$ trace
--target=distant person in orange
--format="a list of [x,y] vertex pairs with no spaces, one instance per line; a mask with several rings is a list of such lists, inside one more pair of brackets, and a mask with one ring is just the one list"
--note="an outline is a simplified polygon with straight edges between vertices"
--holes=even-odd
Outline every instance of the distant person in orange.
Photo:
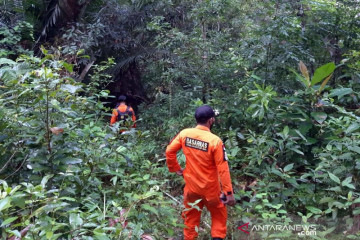
[[[133,123],[132,127],[135,128],[136,126],[136,122],[135,124],[136,118],[133,108],[132,110],[132,107],[126,105],[126,96],[122,95],[118,98],[118,103],[115,109],[113,109],[113,111],[112,116],[110,121],[110,125],[112,125],[116,122],[120,121],[120,126],[125,127],[126,127],[126,124],[125,123],[130,116],[133,122]],[[121,130],[121,132],[124,132],[124,130]]]
[[[197,200],[202,199],[197,205],[201,210],[205,206],[210,211],[212,220],[211,235],[214,240],[220,240],[225,238],[227,229],[226,227],[227,215],[227,210],[226,205],[235,206],[235,202],[228,164],[228,160],[222,140],[217,136],[212,134],[210,130],[215,121],[215,113],[211,107],[206,105],[197,108],[195,112],[195,118],[198,125],[194,128],[184,129],[171,141],[166,150],[166,161],[170,172],[174,172],[178,175],[183,176],[185,181],[184,194],[184,201],[185,209],[182,214],[186,226],[184,229],[184,240],[194,240],[198,235],[194,227],[199,227],[201,215],[201,211],[191,207],[188,203],[193,203]],[[181,148],[186,158],[186,165],[185,169],[181,168],[177,160],[177,153]]]

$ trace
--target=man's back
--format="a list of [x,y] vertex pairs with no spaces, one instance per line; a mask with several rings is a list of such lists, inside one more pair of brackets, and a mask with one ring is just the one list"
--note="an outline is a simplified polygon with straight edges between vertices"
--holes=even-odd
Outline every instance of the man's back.
[[[169,145],[166,152],[167,154],[167,159],[174,159],[173,153],[174,155],[181,147],[186,158],[186,166],[183,173],[184,179],[190,190],[201,195],[214,195],[214,197],[218,197],[220,192],[219,173],[222,177],[226,176],[222,173],[229,171],[227,162],[225,158],[223,144],[219,137],[211,133],[209,128],[199,125],[195,128],[184,129],[180,132]],[[229,178],[224,181],[223,184],[226,189],[231,189],[231,182]],[[169,168],[177,168],[176,163],[172,165],[172,161],[168,162]]]
[[189,182],[189,186],[191,190],[198,193],[202,193],[205,189],[208,190],[218,190],[213,188],[217,185],[213,185],[218,181],[218,177],[216,165],[214,159],[214,153],[218,144],[221,144],[221,140],[217,136],[206,130],[207,129],[197,128],[185,129],[179,134],[182,139],[182,146],[183,152],[186,157],[186,168],[184,174],[185,181]]
[[[126,117],[131,117],[132,121],[136,122],[136,116],[135,118],[134,110],[130,107],[125,104],[120,104],[120,105],[116,107],[113,111],[112,116],[110,123],[110,125],[111,125],[118,121],[125,120],[128,118]],[[123,117],[123,119],[119,119],[122,117]],[[135,124],[132,126],[135,127]]]
[[[210,129],[213,125],[215,121],[215,113],[209,105],[204,105],[197,108],[195,112],[195,118],[198,125],[194,128],[184,129],[168,144],[166,151],[166,161],[170,172],[174,172],[178,175],[183,176],[185,181],[184,194],[184,207],[187,209],[181,213],[185,223],[184,234],[184,240],[194,240],[198,235],[196,228],[199,227],[201,216],[201,210],[205,206],[210,212],[212,221],[211,232],[212,239],[222,240],[226,235],[227,210],[225,204],[232,206],[235,204],[227,159],[224,146],[220,138],[210,132]],[[186,158],[186,163],[185,170],[182,168],[177,160],[177,152],[182,148]],[[192,206],[195,201],[198,208]],[[222,200],[220,202],[220,195]]]

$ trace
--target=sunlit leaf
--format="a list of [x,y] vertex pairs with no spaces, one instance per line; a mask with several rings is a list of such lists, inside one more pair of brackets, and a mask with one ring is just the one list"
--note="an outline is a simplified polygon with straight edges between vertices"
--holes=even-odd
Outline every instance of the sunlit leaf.
[[73,65],[65,62],[62,63],[62,64],[67,71],[71,73],[73,72]]
[[10,207],[11,205],[11,199],[8,197],[5,198],[1,200],[0,201],[0,212]]
[[328,76],[333,73],[336,67],[334,63],[332,62],[327,64],[326,64],[316,69],[313,77],[312,78],[311,82],[311,86],[313,86],[318,83],[322,81],[322,80]]
[[81,89],[81,86],[79,86],[68,84],[62,84],[61,87],[61,89],[70,93],[73,94],[78,90]]
[[41,185],[44,189],[46,184],[47,184],[48,180],[54,176],[53,174],[49,174],[51,175],[47,175],[42,179],[41,184]]

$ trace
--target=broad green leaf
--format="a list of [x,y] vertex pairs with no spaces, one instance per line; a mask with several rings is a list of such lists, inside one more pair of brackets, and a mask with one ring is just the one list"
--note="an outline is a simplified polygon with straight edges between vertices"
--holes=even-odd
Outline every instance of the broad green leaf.
[[104,234],[105,235],[96,235],[95,238],[97,240],[112,240]]
[[155,214],[158,215],[158,211],[153,207],[147,204],[142,204],[141,206],[142,208]]
[[17,189],[18,190],[22,187],[19,185],[15,187],[9,192],[9,195],[13,195],[16,191],[17,193]]
[[48,51],[48,49],[47,51],[43,45],[41,45],[40,50],[41,48],[41,52],[45,55],[47,55]]
[[77,200],[75,198],[67,197],[62,197],[58,199],[64,200],[76,202]]
[[326,197],[322,198],[319,202],[321,204],[329,202],[333,202],[335,200],[331,197]]
[[21,233],[17,230],[10,230],[9,232],[13,234],[15,236],[19,238],[21,238]]
[[323,211],[315,207],[311,206],[306,206],[306,210],[307,209],[311,212],[315,214],[321,214],[322,212]]
[[79,49],[81,50],[77,51],[76,55],[78,56],[84,53],[85,50],[83,49]]
[[339,184],[340,184],[340,179],[335,175],[329,172],[328,172],[330,179]]
[[70,157],[66,158],[63,160],[64,163],[69,164],[77,164],[82,162],[82,159],[77,158],[73,158]]
[[328,76],[333,73],[336,67],[334,63],[332,62],[327,64],[326,64],[316,69],[313,77],[312,78],[311,82],[311,86],[313,86],[318,83],[322,81],[322,80]]
[[96,228],[98,225],[99,224],[93,223],[86,223],[81,226],[83,227]]
[[10,207],[11,205],[11,198],[9,197],[7,197],[1,200],[0,201],[0,212]]
[[295,188],[298,188],[299,184],[297,183],[295,178],[287,178],[286,181],[293,185]]
[[337,192],[341,192],[341,188],[339,186],[335,186],[337,187],[333,187],[326,190]]
[[272,167],[271,172],[281,177],[284,175],[277,169],[273,168]]
[[260,77],[254,74],[252,74],[251,77],[257,80],[262,80]]
[[349,239],[356,239],[357,240],[358,238],[358,236],[352,235],[347,235],[346,238]]
[[73,72],[73,65],[65,62],[62,63],[62,64],[67,71],[71,73]]
[[360,154],[360,147],[356,146],[348,146],[348,149],[357,153]]
[[303,140],[307,142],[307,139],[302,135],[304,134],[300,134],[302,133],[298,130],[295,130],[295,131]]
[[322,124],[327,118],[327,114],[324,112],[312,112],[311,115],[319,124]]
[[284,204],[275,204],[277,205],[273,204],[270,204],[272,208],[276,209],[280,209],[283,205]]
[[343,186],[347,185],[348,184],[352,181],[352,177],[348,177],[340,184]]
[[245,140],[246,139],[242,133],[238,132],[237,135],[241,140]]
[[348,188],[356,190],[354,189],[356,189],[354,185],[349,183],[343,185],[347,187],[348,187]]
[[62,84],[61,86],[61,90],[66,91],[72,94],[74,94],[77,90],[81,89],[81,86],[79,86],[68,84]]
[[55,175],[51,174],[49,175],[47,175],[42,179],[41,184],[42,187],[45,188],[45,186],[49,179],[53,177]]
[[286,210],[282,209],[280,210],[278,210],[277,213],[283,214],[287,214],[288,212]]
[[4,58],[0,58],[0,65],[6,64],[11,65],[15,65],[16,63],[16,62],[10,59]]
[[46,233],[46,237],[47,239],[51,239],[53,235],[53,232],[51,231],[47,231]]
[[24,208],[25,206],[25,199],[21,197],[13,197],[12,199],[12,203],[15,207],[16,206],[20,208]]
[[353,132],[359,129],[360,128],[360,124],[356,123],[352,123],[346,130],[345,133],[348,134]]
[[[52,240],[56,240],[64,234],[62,233],[56,233],[58,234],[54,234],[51,239]],[[53,231],[55,231],[54,228]]]
[[290,69],[296,76],[297,78],[296,79],[300,81],[305,87],[309,87],[310,86],[310,82],[308,81],[303,77],[298,74],[294,69]]
[[304,153],[296,148],[292,148],[294,147],[290,148],[289,149],[301,155],[304,155]]
[[353,210],[353,214],[356,215],[360,215],[360,208],[356,208]]
[[72,227],[75,228],[78,226],[81,226],[83,223],[83,221],[81,217],[80,218],[80,214],[71,213],[69,217],[69,222]]
[[353,203],[360,203],[360,198],[356,198],[358,199],[355,199]]
[[2,223],[0,227],[2,227],[8,224],[9,224],[19,218],[17,217],[12,217],[7,219],[3,222]]
[[350,88],[339,88],[331,90],[331,93],[327,96],[330,97],[338,97],[339,99],[346,95],[353,93],[353,90]]
[[126,150],[127,149],[123,146],[119,146],[116,150],[116,152],[121,153],[125,152]]
[[289,131],[289,127],[287,126],[285,126],[283,130],[283,133],[286,137],[288,135]]
[[291,170],[292,169],[293,169],[294,164],[293,163],[292,164],[288,164],[286,167],[285,165],[284,172],[287,172]]
[[325,231],[321,232],[317,232],[317,234],[324,237],[328,234],[332,232],[336,229],[336,227],[332,227],[330,228]]

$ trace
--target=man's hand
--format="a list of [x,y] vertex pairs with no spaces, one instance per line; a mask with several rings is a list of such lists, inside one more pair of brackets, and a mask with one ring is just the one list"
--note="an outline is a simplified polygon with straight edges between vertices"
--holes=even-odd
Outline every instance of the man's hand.
[[178,174],[176,175],[183,176],[183,173],[184,169],[182,168],[175,173]]
[[224,196],[226,195],[222,193],[220,198],[223,203],[230,206],[234,206],[236,203],[236,201],[233,194],[226,196]]

